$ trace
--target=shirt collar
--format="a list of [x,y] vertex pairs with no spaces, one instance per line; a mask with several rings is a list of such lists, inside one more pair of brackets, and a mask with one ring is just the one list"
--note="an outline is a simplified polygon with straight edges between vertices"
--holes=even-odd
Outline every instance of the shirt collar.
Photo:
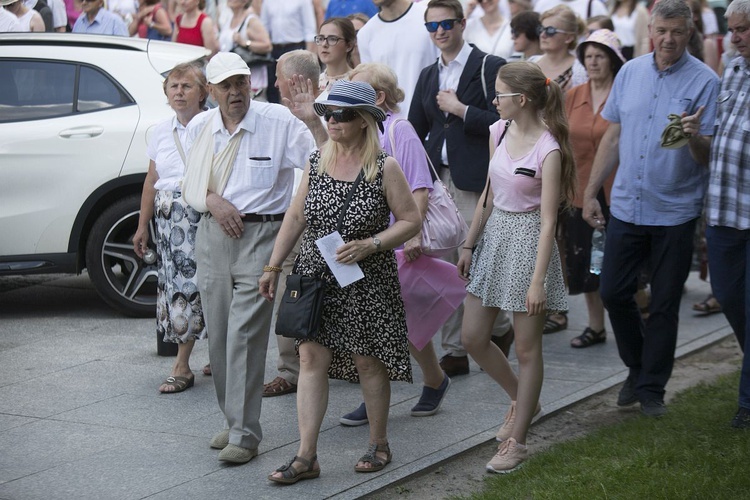
[[[253,110],[253,105],[254,101],[251,101],[250,107],[235,131],[235,135],[240,129],[244,129],[250,133],[254,133],[256,129],[257,119],[256,113]],[[220,109],[216,107],[216,111],[212,119],[212,132],[215,134],[220,132],[226,135],[231,135],[225,127],[222,119]]]
[[655,57],[656,53],[652,51],[652,61],[653,67],[657,73],[671,74],[677,71],[685,65],[690,57],[691,57],[686,48],[681,57],[675,63],[664,70],[660,71],[656,62]]
[[442,54],[438,58],[438,64],[441,71],[448,68],[451,64],[456,63],[462,67],[466,65],[470,54],[472,50],[471,46],[470,46],[465,40],[461,49],[455,58],[450,62],[447,65],[443,63]]

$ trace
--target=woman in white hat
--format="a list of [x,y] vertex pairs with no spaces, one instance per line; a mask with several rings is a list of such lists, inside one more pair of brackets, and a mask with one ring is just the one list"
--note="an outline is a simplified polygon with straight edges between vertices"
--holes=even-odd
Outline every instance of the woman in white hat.
[[[393,249],[406,242],[420,230],[421,219],[410,188],[398,163],[381,149],[377,130],[386,115],[376,104],[376,93],[368,83],[339,80],[332,86],[328,99],[314,104],[316,113],[325,117],[330,139],[320,150],[312,153],[298,191],[280,229],[269,264],[260,281],[261,294],[269,300],[273,300],[280,267],[301,234],[300,252],[295,262],[296,273],[323,278],[326,286],[321,325],[315,339],[298,342],[301,369],[298,382],[297,401],[300,444],[296,456],[269,476],[270,480],[284,485],[320,476],[320,467],[317,461],[317,440],[328,401],[328,377],[360,382],[369,418],[370,433],[368,451],[356,462],[355,472],[374,472],[382,469],[392,460],[386,430],[390,399],[390,381],[412,381],[404,310]],[[343,264],[357,264],[365,276],[342,288],[327,266],[315,242],[337,230],[341,213],[340,231],[344,244],[336,249],[335,260]],[[348,205],[344,202],[351,191],[352,195]],[[396,221],[389,226],[391,212]]]
[[44,23],[40,14],[34,10],[27,7],[22,0],[0,0],[0,5],[4,7],[4,9],[17,17],[19,24],[17,31],[22,32],[44,32],[45,28]]

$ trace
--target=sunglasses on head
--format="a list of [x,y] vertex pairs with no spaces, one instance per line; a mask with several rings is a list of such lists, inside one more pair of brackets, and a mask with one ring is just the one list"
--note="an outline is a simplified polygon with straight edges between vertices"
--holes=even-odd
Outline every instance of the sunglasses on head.
[[536,29],[537,35],[542,36],[542,33],[548,37],[552,37],[559,33],[568,34],[572,34],[572,32],[559,29],[552,26],[546,26],[538,25]]
[[333,117],[337,123],[344,123],[352,121],[360,115],[353,109],[344,108],[342,109],[333,110],[329,109],[326,109],[323,116],[327,123]]
[[461,22],[462,19],[445,19],[445,20],[429,22],[424,23],[426,28],[428,32],[433,33],[437,31],[438,27],[442,27],[446,31],[450,30],[454,28],[455,24]]

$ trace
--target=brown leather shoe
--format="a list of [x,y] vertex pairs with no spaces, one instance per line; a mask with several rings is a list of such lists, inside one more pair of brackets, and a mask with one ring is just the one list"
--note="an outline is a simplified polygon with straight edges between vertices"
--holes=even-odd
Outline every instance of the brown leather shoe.
[[503,335],[499,337],[493,336],[491,337],[491,341],[498,346],[507,358],[509,357],[510,349],[512,344],[514,340],[514,330],[512,324],[509,330]]
[[469,364],[467,356],[458,356],[445,355],[441,359],[439,364],[448,377],[452,377],[469,374]]

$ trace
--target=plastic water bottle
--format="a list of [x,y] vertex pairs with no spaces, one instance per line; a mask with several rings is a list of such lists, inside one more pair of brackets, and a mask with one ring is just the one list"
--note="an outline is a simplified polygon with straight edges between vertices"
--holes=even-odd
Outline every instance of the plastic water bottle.
[[595,229],[592,235],[592,241],[590,265],[590,273],[597,275],[601,274],[606,236],[604,229]]

